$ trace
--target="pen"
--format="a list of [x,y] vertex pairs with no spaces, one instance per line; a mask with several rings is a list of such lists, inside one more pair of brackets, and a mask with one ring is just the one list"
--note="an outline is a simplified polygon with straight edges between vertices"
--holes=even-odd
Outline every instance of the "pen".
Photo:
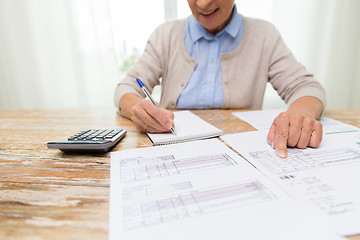
[[[158,104],[157,104],[148,91],[145,87],[141,80],[138,78],[136,79],[140,87],[145,94],[152,102],[159,110],[160,108]],[[172,127],[169,129],[174,133],[175,133],[175,129]]]

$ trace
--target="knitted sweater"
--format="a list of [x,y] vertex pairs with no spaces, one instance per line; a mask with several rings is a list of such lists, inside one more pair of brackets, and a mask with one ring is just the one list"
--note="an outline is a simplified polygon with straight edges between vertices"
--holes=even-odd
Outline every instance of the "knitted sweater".
[[[234,51],[221,54],[222,81],[224,94],[224,100],[222,108],[247,109],[261,109],[267,82],[271,83],[282,99],[289,105],[298,98],[305,96],[312,96],[318,98],[325,105],[325,92],[322,87],[295,58],[285,44],[276,28],[268,22],[262,20],[243,17],[244,25],[244,35],[238,47]],[[116,88],[114,98],[115,105],[119,108],[119,102],[122,96],[127,93],[134,93],[145,97],[135,79],[140,78],[148,90],[152,92],[154,86],[161,84],[162,88],[160,104],[165,108],[174,109],[178,98],[188,81],[197,64],[195,60],[188,55],[184,43],[184,38],[186,18],[163,23],[153,32],[148,41],[144,52],[140,59],[129,71]]]

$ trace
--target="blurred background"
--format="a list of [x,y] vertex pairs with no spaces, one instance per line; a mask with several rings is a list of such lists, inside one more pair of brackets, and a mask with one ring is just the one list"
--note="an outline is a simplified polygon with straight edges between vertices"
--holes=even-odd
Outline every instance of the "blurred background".
[[[150,34],[161,22],[173,19],[186,17],[191,14],[186,0],[4,0],[0,0],[0,109],[95,109],[114,108],[113,95],[116,84],[141,55]],[[235,0],[238,10],[242,15],[268,20],[278,28],[283,38],[298,60],[320,81],[327,91],[327,109],[343,109],[360,108],[360,0]],[[268,85],[265,97],[263,108],[268,109],[286,107],[274,90]],[[159,87],[153,92],[154,98],[159,99]]]

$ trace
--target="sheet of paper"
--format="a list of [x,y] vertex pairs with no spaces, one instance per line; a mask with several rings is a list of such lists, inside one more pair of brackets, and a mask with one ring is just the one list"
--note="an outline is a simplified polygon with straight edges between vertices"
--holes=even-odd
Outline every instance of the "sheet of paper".
[[219,136],[223,134],[222,130],[217,128],[204,120],[193,113],[187,110],[181,111],[174,112],[175,117],[174,119],[175,129],[175,133],[158,133],[154,134],[148,133],[150,139],[154,145],[159,145],[190,141],[208,138],[215,137]]
[[266,142],[267,131],[252,131],[254,132],[241,133],[223,136],[222,139],[243,156],[257,168],[284,189],[300,203],[309,209],[320,214],[329,225],[338,233],[342,235],[360,234],[360,150],[359,146],[355,144],[353,138],[355,133],[329,134],[324,136],[323,142],[318,149],[308,148],[303,150],[299,149],[288,149],[288,158],[284,159],[277,157],[274,149]]
[[353,143],[358,144],[356,145],[360,146],[360,131],[354,131],[352,132],[346,132],[341,135],[348,137],[346,138]]
[[[277,110],[260,110],[241,112],[234,112],[233,114],[237,117],[253,126],[254,127],[259,130],[268,130],[270,127],[273,121],[281,112],[285,111],[284,109],[280,110],[276,109]],[[323,116],[320,120],[323,126],[323,132],[326,134],[347,132],[360,131],[360,129],[354,126],[331,119]]]
[[123,239],[132,240],[137,239],[158,240],[225,239],[229,240],[236,239],[256,240],[261,239],[293,240],[343,239],[331,231],[309,212],[305,210],[287,194],[242,158],[217,139],[210,139],[185,143],[120,151],[111,153],[110,206],[110,220],[109,239]]
[[248,123],[254,127],[259,130],[270,129],[270,127],[273,121],[281,112],[285,111],[287,111],[283,109],[281,110],[275,109],[277,110],[258,110],[250,111],[238,112],[234,112],[233,115],[234,115],[240,119]]

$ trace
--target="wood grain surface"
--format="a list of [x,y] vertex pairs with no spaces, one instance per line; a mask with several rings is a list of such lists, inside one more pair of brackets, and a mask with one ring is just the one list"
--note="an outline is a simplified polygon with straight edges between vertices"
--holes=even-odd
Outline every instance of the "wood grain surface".
[[[110,151],[115,151],[132,148],[152,147],[146,134],[137,131],[130,120],[121,117],[113,110],[2,110],[0,114],[0,239],[108,239],[108,233],[110,163],[110,153],[100,154],[65,154],[58,150],[47,149],[46,142],[62,140],[82,130],[90,128],[123,128],[127,130],[127,136]],[[215,126],[223,130],[225,134],[257,130],[250,125],[235,117],[232,112],[245,110],[194,110],[193,112]],[[329,117],[355,126],[360,127],[360,110],[328,110],[325,115]],[[360,240],[360,235],[347,238]]]

